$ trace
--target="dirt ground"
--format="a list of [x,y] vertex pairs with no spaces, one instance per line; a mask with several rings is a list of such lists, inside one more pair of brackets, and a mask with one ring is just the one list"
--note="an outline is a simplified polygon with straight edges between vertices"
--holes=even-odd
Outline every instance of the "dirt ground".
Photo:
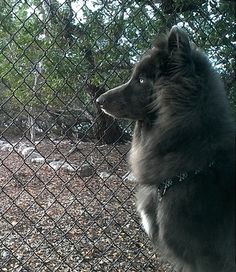
[[[135,181],[124,179],[125,174],[129,171],[126,159],[130,144],[111,146],[106,145],[98,146],[94,143],[79,142],[74,152],[68,152],[74,147],[68,140],[54,141],[48,139],[37,142],[35,147],[38,153],[46,160],[42,163],[32,162],[22,155],[19,151],[21,145],[33,146],[24,139],[15,139],[10,141],[10,145],[0,148],[0,271],[15,272],[47,272],[54,271],[67,272],[112,271],[116,272],[155,271],[171,271],[170,267],[161,261],[158,254],[154,254],[152,247],[141,227],[135,208]],[[68,163],[79,167],[85,164],[90,167],[91,175],[84,177],[76,170],[72,171],[62,168],[56,170],[50,166],[50,162],[63,160]]]

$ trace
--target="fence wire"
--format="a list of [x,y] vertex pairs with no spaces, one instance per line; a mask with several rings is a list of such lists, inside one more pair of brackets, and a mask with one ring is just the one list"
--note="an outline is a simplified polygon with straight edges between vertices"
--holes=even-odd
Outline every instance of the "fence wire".
[[129,150],[133,123],[115,120],[101,112],[95,101],[98,96],[110,88],[122,83],[127,79],[134,64],[151,45],[157,34],[165,31],[175,24],[184,28],[188,33],[192,41],[206,51],[214,65],[222,75],[233,108],[235,104],[235,64],[234,60],[235,44],[235,2],[224,0],[207,1],[203,0],[186,1],[164,0],[155,1],[107,0],[88,1],[67,0],[1,0],[0,8],[0,174],[0,271],[19,272],[80,271],[123,271],[174,271],[169,265],[161,260],[161,252],[154,252],[141,226],[135,210],[135,182],[127,164],[127,154]]

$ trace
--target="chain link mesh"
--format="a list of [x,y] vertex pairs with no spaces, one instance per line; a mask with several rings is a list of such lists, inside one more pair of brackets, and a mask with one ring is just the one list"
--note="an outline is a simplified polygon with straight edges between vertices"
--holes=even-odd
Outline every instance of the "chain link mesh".
[[135,182],[127,164],[127,154],[129,150],[133,124],[129,122],[115,120],[103,114],[94,101],[102,93],[127,79],[134,64],[151,44],[157,34],[165,31],[175,24],[184,28],[189,34],[192,40],[206,52],[224,80],[233,107],[235,103],[235,64],[234,60],[235,2],[224,0],[207,1],[201,0],[188,1],[158,0],[135,1],[125,0],[80,0],[2,0],[0,4],[0,144],[0,271],[17,272],[84,271],[174,271],[172,267],[161,260],[159,252],[155,253],[141,227],[135,208]]

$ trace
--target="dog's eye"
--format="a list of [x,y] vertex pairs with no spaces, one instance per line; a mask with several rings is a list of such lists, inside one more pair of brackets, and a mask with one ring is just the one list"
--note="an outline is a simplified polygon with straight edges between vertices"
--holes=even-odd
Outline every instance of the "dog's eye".
[[143,79],[145,78],[139,78],[139,83],[142,84],[143,84],[145,80]]

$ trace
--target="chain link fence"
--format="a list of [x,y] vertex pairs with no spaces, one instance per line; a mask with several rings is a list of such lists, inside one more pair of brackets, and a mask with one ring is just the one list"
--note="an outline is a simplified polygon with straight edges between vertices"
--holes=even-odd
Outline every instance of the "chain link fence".
[[95,102],[97,97],[102,93],[127,79],[134,64],[151,44],[157,34],[165,31],[175,24],[185,28],[192,40],[206,52],[224,80],[232,108],[235,104],[235,1],[223,0],[208,1],[202,0],[187,1],[177,0],[117,0],[113,1],[107,0],[1,0],[0,6],[0,189],[0,271],[15,272],[84,271],[172,271],[174,270],[160,259],[161,252],[154,252],[141,226],[135,210],[135,182],[127,164],[127,154],[129,150],[133,124],[129,122],[115,120],[101,112]]

